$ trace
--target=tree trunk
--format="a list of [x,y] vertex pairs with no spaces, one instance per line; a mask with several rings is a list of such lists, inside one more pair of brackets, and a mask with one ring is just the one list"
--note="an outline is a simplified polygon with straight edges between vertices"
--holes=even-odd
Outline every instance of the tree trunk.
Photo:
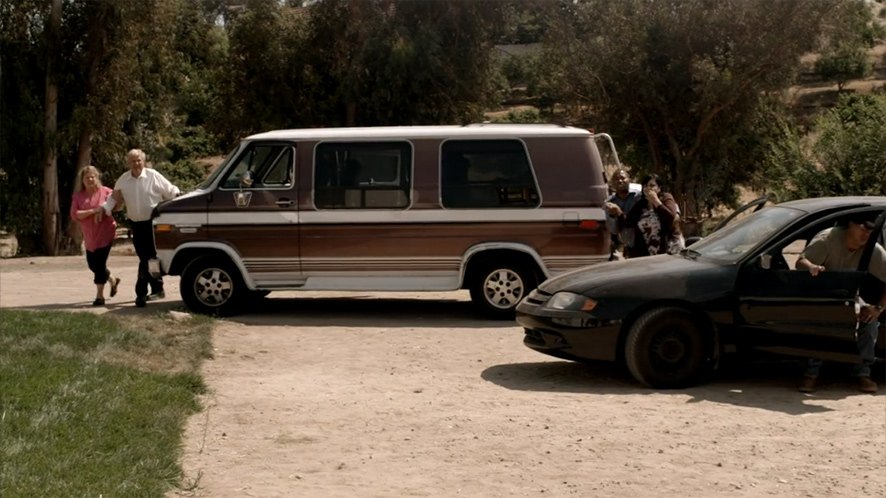
[[[75,167],[75,179],[79,177],[80,171],[91,163],[91,158],[92,148],[91,143],[93,134],[90,124],[84,124],[80,134],[78,149],[77,161]],[[83,241],[83,237],[78,223],[72,222],[68,224],[67,234],[70,239],[70,250],[78,254],[82,252],[80,249]]]
[[[87,33],[86,50],[88,61],[85,92],[87,102],[93,100],[98,83],[101,61],[106,57],[109,45],[107,25],[114,10],[113,4],[109,4],[99,10]],[[91,118],[81,120],[76,162],[74,172],[75,182],[83,168],[91,164],[92,150],[92,140],[94,136],[94,128],[93,124],[98,118],[96,109],[90,109]],[[82,243],[83,239],[79,223],[69,222],[66,232],[69,238],[68,249],[76,254],[82,253]],[[107,175],[101,180],[111,181]],[[78,185],[74,185],[75,190]]]
[[345,126],[352,127],[356,125],[356,114],[357,106],[356,102],[351,101],[346,104],[346,122]]
[[58,90],[55,72],[57,70],[55,62],[59,52],[59,42],[61,18],[62,0],[52,0],[50,16],[46,29],[47,52],[46,61],[46,87],[44,117],[44,147],[43,196],[42,200],[43,208],[43,241],[45,250],[48,255],[56,255],[58,250],[60,215],[58,185],[57,154],[57,118]]
[[92,148],[91,143],[93,135],[91,127],[89,124],[84,124],[80,134],[78,146],[78,152],[75,170],[75,175],[79,174],[81,170],[91,163]]

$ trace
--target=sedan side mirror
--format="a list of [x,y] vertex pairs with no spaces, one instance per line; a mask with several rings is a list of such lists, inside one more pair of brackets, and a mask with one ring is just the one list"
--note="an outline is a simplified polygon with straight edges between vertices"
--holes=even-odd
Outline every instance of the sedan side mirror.
[[759,258],[758,265],[761,269],[767,270],[771,269],[772,257],[770,254],[761,254]]

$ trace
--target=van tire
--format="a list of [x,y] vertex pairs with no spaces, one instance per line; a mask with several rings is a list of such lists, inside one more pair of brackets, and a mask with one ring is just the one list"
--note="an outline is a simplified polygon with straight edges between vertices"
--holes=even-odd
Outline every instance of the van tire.
[[517,304],[538,285],[538,280],[532,270],[525,265],[506,261],[498,264],[491,262],[484,263],[474,275],[470,288],[471,299],[484,315],[494,319],[506,320],[514,318]]
[[267,290],[249,290],[249,297],[256,301],[260,301],[269,295],[271,291]]
[[247,290],[238,270],[227,258],[219,256],[204,256],[194,260],[183,270],[180,282],[180,294],[187,307],[197,313],[220,316],[229,316],[236,313],[247,296]]

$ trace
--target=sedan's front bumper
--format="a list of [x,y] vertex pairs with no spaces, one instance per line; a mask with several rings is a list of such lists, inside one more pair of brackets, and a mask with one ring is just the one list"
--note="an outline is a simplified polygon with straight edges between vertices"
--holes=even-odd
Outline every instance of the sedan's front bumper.
[[544,305],[550,296],[542,296],[539,292],[534,292],[520,303],[516,310],[517,323],[525,329],[524,345],[539,352],[560,358],[614,361],[617,356],[619,335],[622,324],[621,320],[601,320],[586,312],[546,309]]

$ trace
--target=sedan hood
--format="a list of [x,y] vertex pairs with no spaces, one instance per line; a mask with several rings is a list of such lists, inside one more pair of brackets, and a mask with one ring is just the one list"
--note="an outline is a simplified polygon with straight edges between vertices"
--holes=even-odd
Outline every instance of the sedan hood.
[[700,294],[719,293],[733,285],[736,266],[700,260],[695,260],[673,255],[660,255],[621,261],[604,263],[572,271],[545,281],[538,287],[543,291],[552,294],[561,291],[566,291],[599,297],[630,295],[636,297],[647,296],[651,298],[660,298],[667,294],[688,295],[685,291],[695,283],[706,282]]

